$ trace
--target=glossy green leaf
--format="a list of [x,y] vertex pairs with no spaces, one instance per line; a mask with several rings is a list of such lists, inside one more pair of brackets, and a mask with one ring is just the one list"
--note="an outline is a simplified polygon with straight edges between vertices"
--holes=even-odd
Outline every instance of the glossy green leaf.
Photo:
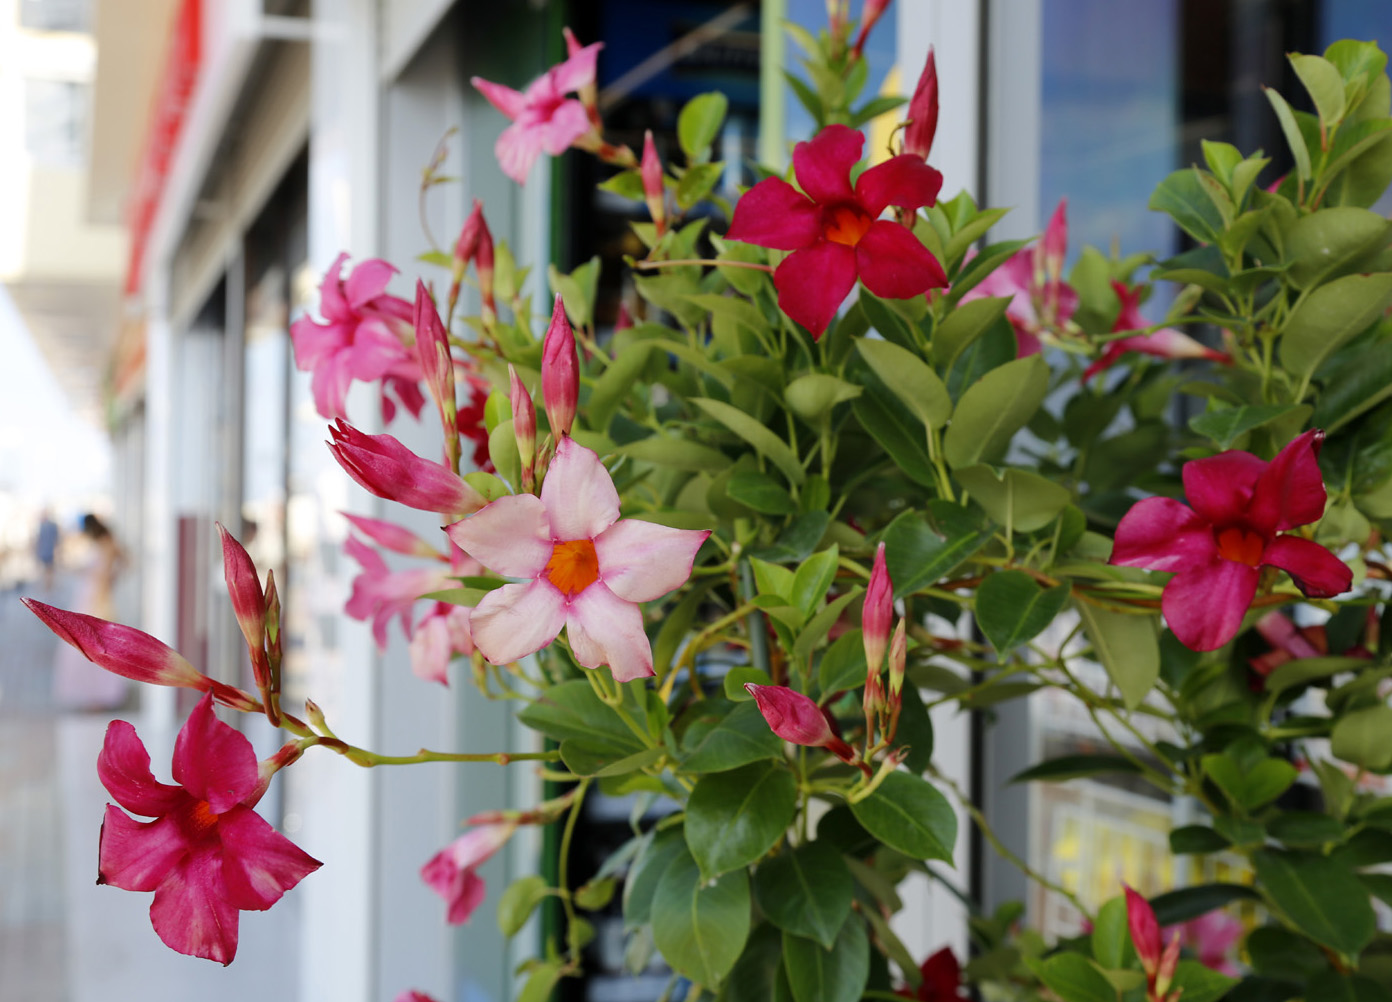
[[717,449],[690,440],[659,434],[619,446],[616,451],[620,454],[639,461],[689,472],[720,472],[730,468],[732,460]]
[[1154,620],[1150,617],[1111,612],[1079,600],[1075,605],[1095,652],[1119,690],[1128,709],[1138,707],[1158,679],[1160,660]]
[[1331,751],[1339,759],[1369,770],[1382,771],[1392,765],[1392,708],[1384,704],[1348,712],[1335,722],[1331,735]]
[[713,719],[704,727],[691,726],[684,735],[682,769],[691,773],[714,773],[781,756],[784,742],[771,730],[753,701],[731,704],[724,701],[707,700],[712,706]]
[[1011,300],[1007,297],[983,297],[960,305],[946,316],[933,330],[932,357],[934,364],[948,372],[962,352],[979,337],[994,323],[1002,317]]
[[1037,354],[1007,363],[987,373],[964,392],[955,409],[943,441],[944,456],[951,467],[961,468],[1000,458],[1005,452],[1014,434],[1029,421],[1042,402],[1048,387],[1048,367],[1042,356]]
[[912,511],[905,512],[895,519],[882,535],[886,548],[886,564],[895,587],[895,598],[906,596],[941,579],[970,557],[990,539],[991,535],[967,510],[949,502],[937,500],[929,503],[926,521],[922,514]]
[[1061,952],[1045,960],[1030,958],[1026,962],[1043,983],[1064,1002],[1116,1002],[1118,993],[1106,976],[1090,960],[1078,953]]
[[826,594],[835,577],[839,556],[839,549],[834,545],[828,549],[815,554],[804,561],[795,573],[789,598],[805,619],[809,617],[823,605]]
[[1298,847],[1319,847],[1331,843],[1342,842],[1348,833],[1342,822],[1326,814],[1312,811],[1283,811],[1266,824],[1268,834],[1273,838],[1289,846]]
[[1188,825],[1171,830],[1169,840],[1171,852],[1177,855],[1196,854],[1207,854],[1222,851],[1230,847],[1231,843],[1228,839],[1213,829],[1202,825]]
[[784,392],[784,398],[790,410],[799,417],[813,425],[825,420],[837,404],[852,400],[861,395],[861,387],[825,373],[810,373],[796,379],[787,386]]
[[1151,195],[1148,205],[1150,209],[1166,213],[1186,232],[1202,243],[1216,244],[1224,228],[1223,219],[1206,192],[1195,167],[1173,172],[1163,180]]
[[903,767],[910,773],[921,774],[931,762],[935,738],[932,719],[917,687],[910,683],[901,689],[901,704],[899,722],[894,742],[895,748],[908,751],[903,760]]
[[957,831],[957,816],[950,803],[935,787],[919,777],[903,772],[894,772],[867,798],[851,805],[854,816],[866,830],[886,845],[917,859],[936,859],[952,863],[952,853]]
[[865,683],[867,673],[862,631],[857,628],[848,631],[836,639],[822,656],[817,673],[818,687],[824,695],[859,687]]
[[1292,660],[1278,666],[1266,679],[1265,690],[1270,695],[1276,695],[1290,688],[1330,677],[1345,671],[1353,671],[1368,666],[1366,659],[1345,657],[1317,657]]
[[[782,932],[771,923],[764,921],[749,936],[744,950],[722,987],[717,1002],[777,1002],[778,983],[783,974]],[[784,984],[783,991],[789,991]]]
[[1073,754],[1058,757],[1039,763],[1020,772],[1011,778],[1012,783],[1036,781],[1055,782],[1064,782],[1072,779],[1111,774],[1139,774],[1141,768],[1132,760],[1118,755],[1104,754]]
[[902,420],[898,412],[885,401],[878,399],[874,393],[866,393],[855,400],[852,405],[855,418],[885,451],[904,474],[921,485],[931,487],[935,485],[936,480],[923,436],[910,415],[904,414]]
[[843,923],[832,947],[825,949],[815,941],[785,932],[783,938],[784,968],[795,1002],[857,1002],[865,988],[870,969],[870,944],[865,925],[858,915],[849,914]]
[[1005,570],[990,574],[978,588],[974,607],[977,621],[985,635],[999,654],[1005,656],[1043,631],[1054,619],[1067,603],[1070,589],[1067,584],[1046,589],[1023,571]]
[[1174,975],[1173,986],[1181,991],[1180,997],[1187,1002],[1219,1002],[1239,980],[1211,969],[1198,961],[1184,959],[1179,961]]
[[1251,857],[1258,879],[1268,895],[1306,936],[1347,956],[1356,955],[1372,938],[1376,929],[1376,920],[1367,894],[1350,869],[1328,857],[1305,853],[1260,850]]
[[1262,87],[1276,114],[1296,165],[1297,173],[1300,179],[1308,181],[1313,177],[1310,152],[1295,117],[1295,113],[1283,97],[1274,88]]
[[954,471],[954,476],[994,521],[1015,531],[1032,532],[1049,525],[1072,500],[1072,494],[1067,488],[1034,472],[1013,467],[997,471],[984,463]]
[[743,868],[727,873],[714,882],[703,879],[697,863],[689,853],[680,853],[664,872],[653,899],[651,923],[654,943],[673,970],[709,988],[718,986],[743,952],[751,924],[748,874]]
[[811,841],[764,861],[755,873],[753,886],[756,902],[770,921],[786,932],[813,940],[830,950],[851,911],[854,883],[840,851],[827,842]]
[[1338,348],[1371,325],[1392,303],[1392,274],[1380,273],[1368,275],[1348,275],[1321,286],[1310,293],[1291,315],[1279,344],[1280,362],[1286,370],[1301,379],[1308,378]]
[[888,341],[861,338],[857,343],[857,349],[879,378],[900,401],[929,428],[940,429],[952,414],[953,406],[945,385],[935,371],[915,353]]
[[499,928],[505,936],[510,938],[520,931],[540,903],[550,893],[550,889],[544,879],[536,875],[526,875],[513,882],[504,892],[499,900],[497,914]]
[[750,444],[759,452],[776,465],[793,484],[800,485],[805,478],[805,472],[787,443],[762,423],[729,404],[711,398],[695,397],[690,401]]
[[1099,910],[1092,929],[1091,942],[1094,960],[1104,969],[1118,969],[1123,967],[1128,959],[1128,952],[1134,956],[1129,933],[1126,900],[1123,895],[1118,895],[1105,903]]
[[596,777],[621,775],[640,770],[660,760],[665,752],[660,748],[640,748],[635,750],[631,743],[621,743],[598,737],[585,738],[570,738],[561,742],[560,751],[562,760],[570,771],[579,776]]
[[1351,269],[1363,259],[1384,248],[1392,228],[1392,223],[1368,209],[1353,207],[1331,207],[1312,213],[1299,219],[1285,236],[1285,260],[1289,265],[1286,275],[1291,284],[1302,289],[1318,285],[1328,276]]
[[517,1002],[546,1002],[551,998],[557,984],[561,978],[562,961],[556,960],[546,960],[538,963],[530,969],[526,983],[517,995]]
[[1190,420],[1189,427],[1194,431],[1211,439],[1221,451],[1232,448],[1234,441],[1247,432],[1275,421],[1295,411],[1301,405],[1280,404],[1276,405],[1245,405],[1209,411]]
[[587,403],[585,414],[587,423],[594,431],[605,431],[615,410],[643,372],[654,346],[652,342],[638,341],[626,345],[613,359],[596,381]]
[[748,683],[759,685],[768,685],[773,683],[770,677],[764,670],[751,666],[736,666],[727,672],[722,681],[726,699],[737,703],[749,701],[753,698],[744,687]]
[[[796,816],[797,804],[796,781],[788,770],[774,763],[756,763],[733,770],[704,775],[698,781],[687,802],[685,826],[688,847],[707,879],[749,865],[762,857],[784,835]],[[746,703],[736,709],[755,705]]]
[[698,162],[707,159],[710,153],[710,147],[724,120],[728,107],[728,99],[723,93],[717,91],[700,94],[688,101],[679,114],[677,126],[678,140],[689,161]]
[[533,702],[518,713],[518,719],[528,727],[558,741],[573,739],[584,741],[600,738],[614,745],[636,751],[643,747],[611,707],[602,702],[586,680],[577,679],[548,688]]
[[1161,927],[1172,925],[1193,919],[1238,900],[1260,900],[1259,894],[1249,886],[1232,883],[1211,883],[1182,888],[1159,895],[1149,900]]
[[730,498],[762,514],[777,515],[793,514],[799,507],[782,483],[768,474],[753,470],[742,470],[734,473],[727,483],[726,490]]
[[688,210],[706,198],[724,174],[725,164],[720,162],[712,163],[695,164],[687,168],[678,180],[675,189],[675,196],[678,207],[683,210]]
[[651,920],[652,904],[660,881],[669,866],[680,857],[689,857],[681,828],[675,828],[647,836],[647,842],[637,855],[624,883],[623,894],[624,928],[632,929],[648,924]]
[[1305,54],[1292,54],[1287,58],[1313,101],[1319,117],[1327,128],[1335,127],[1342,121],[1346,109],[1344,81],[1338,69],[1330,62],[1318,56]]
[[521,464],[512,420],[508,419],[499,423],[489,435],[489,456],[500,477],[510,484],[520,487],[520,474]]

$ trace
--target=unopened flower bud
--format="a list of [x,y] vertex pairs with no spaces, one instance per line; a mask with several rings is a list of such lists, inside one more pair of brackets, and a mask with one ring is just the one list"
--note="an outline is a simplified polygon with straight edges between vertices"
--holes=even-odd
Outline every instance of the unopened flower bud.
[[664,176],[663,168],[657,153],[651,129],[645,133],[644,147],[641,163],[641,175],[645,202],[650,212],[659,237],[665,233],[666,227]]
[[1157,1002],[1167,999],[1169,989],[1173,981],[1180,955],[1180,932],[1176,930],[1161,956],[1154,979],[1152,998]]
[[217,527],[220,534],[224,560],[224,575],[236,618],[248,648],[257,687],[266,692],[270,685],[270,668],[265,648],[266,630],[266,613],[265,598],[255,566],[241,544],[219,523]]
[[535,475],[536,441],[536,414],[533,401],[525,386],[517,375],[513,366],[509,364],[508,368],[514,433],[519,453],[524,490],[529,490]]
[[633,320],[625,302],[621,300],[618,309],[617,315],[614,326],[615,331],[630,329],[634,326]]
[[322,710],[316,702],[306,697],[305,704],[305,711],[308,722],[313,729],[323,734],[331,734]]
[[1161,932],[1153,908],[1145,898],[1129,887],[1125,887],[1125,891],[1129,932],[1135,949],[1148,978],[1153,980],[1160,967],[1162,947]]
[[25,597],[23,602],[51,631],[101,668],[134,681],[208,691],[212,682],[175,651],[152,636],[137,629],[83,614],[60,609]]
[[890,642],[889,653],[889,690],[891,702],[898,702],[905,678],[907,649],[906,630],[906,621],[901,617]]
[[887,569],[885,553],[885,545],[882,541],[877,547],[870,578],[865,595],[862,612],[863,643],[867,662],[867,676],[877,676],[883,664],[890,637],[894,611],[893,584]]
[[578,358],[574,333],[567,317],[562,298],[559,294],[555,297],[552,319],[544,339],[542,369],[542,383],[545,408],[553,436],[557,440],[570,434],[578,404],[579,382]]
[[866,0],[859,33],[853,48],[853,54],[857,57],[861,56],[868,36],[870,32],[889,6],[891,0]]
[[908,107],[909,123],[903,131],[902,153],[928,159],[934,141],[939,115],[939,90],[934,51],[931,45],[925,66]]
[[446,333],[432,298],[424,283],[418,280],[414,308],[417,351],[427,387],[436,404],[444,432],[447,453],[451,467],[457,467],[460,454],[460,444],[457,423],[457,404],[454,371],[454,363]]
[[330,427],[330,451],[347,473],[364,489],[377,496],[420,510],[461,518],[484,507],[486,499],[445,465],[418,457],[390,434],[369,435],[340,420]]
[[834,733],[822,710],[812,699],[787,687],[746,683],[745,688],[754,699],[771,730],[785,740],[798,745],[827,748],[844,761],[852,761],[856,755],[847,743]]

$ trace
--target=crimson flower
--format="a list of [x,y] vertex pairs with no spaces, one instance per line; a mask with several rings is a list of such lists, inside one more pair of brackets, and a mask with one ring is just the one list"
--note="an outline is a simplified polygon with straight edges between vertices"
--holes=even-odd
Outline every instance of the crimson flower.
[[1181,992],[1169,993],[1180,954],[1180,933],[1175,931],[1168,946],[1163,945],[1162,933],[1152,906],[1144,897],[1129,887],[1125,887],[1129,934],[1147,978],[1147,1002],[1176,1002]]
[[524,183],[532,166],[543,151],[551,156],[559,155],[594,127],[582,100],[565,96],[594,85],[600,42],[574,51],[567,60],[549,69],[522,92],[474,76],[471,81],[490,103],[512,121],[495,142],[495,154],[504,173],[519,184]]
[[925,65],[908,107],[908,123],[902,131],[902,152],[920,157],[926,160],[930,153],[935,136],[939,115],[939,91],[934,49],[930,46]]
[[458,409],[456,420],[459,433],[473,445],[472,460],[474,467],[483,472],[496,472],[489,449],[489,437],[485,419],[485,410],[490,388],[486,381],[470,373],[464,377],[469,387],[469,402]]
[[1327,495],[1316,460],[1324,432],[1310,430],[1291,442],[1269,463],[1249,453],[1234,450],[1184,464],[1182,474],[1188,505],[1166,497],[1150,497],[1135,504],[1118,524],[1111,564],[1175,572],[1162,593],[1163,616],[1180,642],[1193,650],[1214,650],[1231,641],[1256,594],[1262,567],[1285,569],[1306,596],[1331,597],[1347,590],[1353,581],[1350,569],[1326,548],[1287,531],[1322,518]]
[[486,895],[486,884],[477,874],[476,869],[494,855],[511,837],[517,826],[516,821],[500,821],[495,823],[479,825],[448,845],[422,867],[421,876],[425,883],[444,899],[448,907],[446,920],[452,924],[461,924],[467,921]]
[[833,729],[822,708],[809,697],[785,686],[745,683],[745,689],[753,698],[771,730],[786,741],[797,745],[826,748],[844,761],[851,762],[855,757],[855,752]]
[[727,238],[792,252],[778,267],[773,277],[782,311],[820,338],[858,278],[878,297],[897,299],[913,298],[948,283],[941,265],[908,228],[878,217],[891,205],[911,211],[935,204],[943,176],[917,156],[901,155],[863,171],[852,189],[848,175],[861,157],[864,135],[839,124],[826,127],[810,141],[797,144],[793,156],[795,175],[805,194],[779,178],[765,178],[743,195],[736,206]]
[[1005,313],[1016,334],[1019,358],[1034,354],[1041,350],[1040,334],[1047,329],[1055,329],[1069,323],[1078,305],[1078,294],[1061,278],[1067,243],[1066,201],[1061,199],[1040,240],[1018,251],[961,297],[961,304],[985,297],[1011,297]]
[[497,573],[527,580],[498,588],[486,594],[470,616],[474,644],[491,663],[506,665],[551,644],[564,626],[574,658],[590,669],[608,664],[615,679],[623,682],[653,674],[652,655],[639,604],[665,595],[689,579],[695,556],[710,532],[678,529],[636,519],[619,520],[620,502],[611,478],[594,451],[561,437],[539,496],[528,494],[501,497],[468,518],[448,526],[446,532],[461,549]]
[[384,292],[396,269],[385,261],[373,259],[360,262],[344,280],[342,270],[348,254],[340,254],[324,276],[319,307],[323,323],[305,315],[290,326],[297,368],[312,372],[311,387],[319,414],[329,419],[346,417],[345,400],[351,381],[382,381],[381,404],[383,419],[389,423],[395,415],[396,404],[386,395],[389,386],[413,416],[418,417],[425,401],[418,384],[423,375],[415,349],[410,344],[413,304]]
[[369,493],[420,510],[461,516],[484,506],[485,498],[444,464],[420,458],[392,435],[364,433],[339,419],[330,428],[330,451],[349,476]]
[[174,951],[229,964],[237,949],[239,910],[266,910],[320,864],[279,833],[252,809],[264,789],[252,745],[243,735],[214,717],[211,695],[203,696],[176,738],[172,767],[177,786],[155,781],[146,749],[129,722],[113,721],[108,727],[98,763],[98,777],[114,799],[128,811],[156,820],[140,823],[112,804],[107,806],[100,839],[98,882],[129,890],[155,892],[150,914],[155,933]]
[[[1112,366],[1127,352],[1137,352],[1168,359],[1191,358],[1203,358],[1228,364],[1233,360],[1229,354],[1208,347],[1174,328],[1162,328],[1148,334],[1144,333],[1118,339],[1107,343],[1101,356],[1088,366],[1081,378],[1085,384],[1093,375]],[[1121,309],[1112,328],[1112,333],[1132,330],[1142,330],[1151,325],[1139,312],[1141,285],[1130,289],[1123,283],[1113,280],[1111,284],[1121,303]]]
[[950,947],[943,947],[925,960],[920,966],[921,982],[916,990],[903,986],[895,993],[901,997],[919,1002],[957,1002],[961,997],[961,974],[959,962]]

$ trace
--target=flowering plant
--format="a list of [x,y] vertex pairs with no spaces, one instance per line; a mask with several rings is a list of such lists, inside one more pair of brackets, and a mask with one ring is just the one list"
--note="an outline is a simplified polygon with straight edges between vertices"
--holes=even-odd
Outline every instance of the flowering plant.
[[[104,881],[155,893],[155,931],[178,951],[230,962],[239,909],[267,907],[318,865],[253,813],[270,777],[316,746],[365,766],[431,761],[526,763],[561,788],[554,800],[483,816],[421,869],[452,923],[467,921],[486,896],[477,868],[523,825],[562,825],[558,879],[526,875],[502,894],[498,920],[511,936],[545,902],[558,901],[563,921],[525,973],[532,1000],[583,969],[592,913],[620,909],[639,970],[657,953],[677,978],[726,999],[963,998],[965,980],[989,997],[1078,1001],[1391,997],[1372,899],[1387,900],[1392,804],[1367,782],[1392,770],[1384,529],[1392,517],[1392,224],[1369,210],[1392,179],[1387,59],[1373,43],[1339,42],[1321,56],[1291,56],[1316,112],[1300,112],[1269,91],[1296,167],[1268,188],[1257,184],[1269,158],[1206,142],[1204,163],[1163,178],[1151,202],[1196,243],[1167,262],[1083,252],[1068,275],[1065,206],[1038,240],[982,243],[1004,210],[980,209],[966,192],[943,202],[931,157],[940,91],[932,53],[910,102],[858,101],[867,76],[861,46],[887,3],[868,0],[858,30],[840,1],[821,36],[798,34],[812,82],[797,88],[819,131],[794,149],[790,176],[770,169],[730,209],[711,193],[724,168],[709,157],[726,105],[718,93],[695,98],[680,115],[681,165],[606,140],[593,85],[598,49],[567,36],[570,58],[524,90],[475,81],[513,123],[497,140],[499,163],[520,184],[540,157],[575,147],[618,169],[605,186],[647,207],[623,323],[606,330],[596,315],[594,266],[553,275],[549,309],[538,313],[504,240],[496,243],[477,204],[449,256],[446,297],[418,282],[412,303],[385,294],[391,266],[373,260],[325,275],[321,313],[293,329],[341,466],[372,495],[441,516],[445,534],[431,543],[385,520],[354,518],[366,540],[431,566],[398,572],[357,536],[349,548],[362,567],[347,612],[373,622],[378,642],[399,618],[420,677],[447,684],[452,659],[467,659],[483,696],[512,703],[545,746],[522,751],[377,754],[339,739],[315,704],[281,706],[279,599],[230,534],[223,537],[227,584],[248,648],[255,693],[209,677],[142,632],[31,602],[32,611],[97,664],[133,679],[203,692],[173,757],[177,787],[156,783],[130,725],[114,723],[98,769],[114,798],[149,824],[110,808],[99,851]],[[933,710],[977,711],[1047,689],[1077,701],[1110,749],[1038,761],[1018,782],[1120,776],[1196,805],[1195,820],[1168,833],[1173,854],[1234,860],[1243,880],[1191,883],[1148,898],[1117,882],[1109,899],[1092,902],[1025,859],[1014,862],[1091,926],[1091,935],[1051,942],[1018,927],[1019,908],[973,916],[971,962],[895,932],[903,878],[952,866],[960,809],[1002,850],[986,814],[933,762]],[[587,796],[645,794],[669,803],[583,885],[569,879],[570,842]],[[415,413],[433,398],[444,440],[438,459],[352,425],[343,406],[352,379],[378,382]],[[263,713],[291,739],[259,766],[212,709]],[[861,170],[866,120],[894,112],[908,119],[890,156]],[[1162,326],[1140,312],[1155,281],[1174,293]],[[455,319],[471,267],[480,311]],[[1185,424],[1171,420],[1176,399],[1206,406]],[[1224,952],[1240,936],[1245,967]]]

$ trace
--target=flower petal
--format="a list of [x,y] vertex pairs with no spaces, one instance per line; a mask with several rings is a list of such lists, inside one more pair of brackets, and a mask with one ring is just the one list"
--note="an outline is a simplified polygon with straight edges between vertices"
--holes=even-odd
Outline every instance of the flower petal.
[[181,788],[156,781],[151,772],[149,755],[132,725],[125,721],[115,720],[108,725],[102,749],[97,762],[98,775],[103,785],[116,801],[131,812],[149,817],[162,817],[188,798]]
[[608,664],[615,680],[622,682],[653,675],[651,645],[644,630],[641,611],[637,605],[619,597],[602,583],[596,582],[576,596],[571,602],[566,622],[568,638],[577,661],[586,667],[593,668]]
[[849,180],[850,171],[861,158],[865,137],[859,132],[844,125],[835,124],[826,127],[810,140],[796,144],[793,155],[794,169],[799,185],[815,201],[823,204],[853,200],[854,195]]
[[1255,595],[1259,576],[1258,568],[1218,558],[1211,564],[1192,567],[1176,574],[1166,586],[1162,596],[1163,616],[1178,640],[1191,650],[1206,651],[1222,647],[1236,635]]
[[1249,519],[1254,527],[1269,533],[1282,531],[1317,521],[1323,516],[1326,500],[1326,491],[1317,461],[1318,449],[1323,440],[1324,432],[1313,429],[1304,433],[1285,446],[1269,464],[1259,478],[1253,491],[1249,511]]
[[509,584],[488,593],[470,615],[470,630],[477,649],[492,664],[507,664],[537,651],[555,639],[565,622],[566,613],[563,595],[543,578],[527,584]]
[[353,269],[345,283],[344,290],[348,304],[353,308],[359,310],[384,293],[392,277],[399,270],[382,259],[368,259],[361,262]]
[[623,519],[594,538],[601,581],[618,596],[630,602],[642,602],[654,600],[675,589],[689,579],[696,554],[710,533],[706,531],[682,530],[636,519]]
[[856,254],[851,247],[827,241],[822,241],[790,254],[776,270],[773,281],[779,293],[779,306],[790,318],[801,324],[817,338],[824,332],[855,284],[857,275]]
[[1123,517],[1117,527],[1112,555],[1109,562],[1114,565],[1143,567],[1161,571],[1181,571],[1196,565],[1206,565],[1218,557],[1211,525],[1191,509],[1177,500],[1164,497],[1151,497],[1136,503]]
[[238,805],[219,817],[217,827],[223,850],[222,873],[226,887],[227,900],[241,910],[265,910],[279,900],[284,893],[322,865],[277,831],[252,809]]
[[1187,500],[1194,510],[1210,522],[1222,526],[1231,525],[1244,520],[1257,482],[1268,464],[1250,453],[1235,450],[1221,453],[1215,456],[1186,462],[1181,471]]
[[222,855],[214,845],[197,852],[182,865],[174,868],[156,890],[150,913],[153,927],[164,943],[176,952],[215,961],[225,966],[233,960],[237,949],[239,911],[226,899],[222,871]]
[[541,493],[553,539],[560,540],[593,539],[616,522],[620,512],[619,498],[611,477],[594,451],[579,445],[568,437],[562,439],[551,462]]
[[516,119],[527,105],[524,95],[508,87],[475,76],[470,79],[474,87],[499,111],[510,119]]
[[167,875],[192,848],[192,843],[173,818],[162,818],[144,823],[136,821],[115,806],[107,805],[100,835],[98,882],[133,891],[154,891]]
[[563,102],[553,111],[542,133],[542,148],[548,155],[558,156],[566,151],[574,141],[589,132],[592,126],[584,106],[577,100],[571,99]]
[[779,250],[796,250],[816,242],[821,236],[820,213],[814,203],[781,178],[771,177],[761,181],[745,192],[736,204],[732,223],[726,235],[728,239],[741,241]]
[[947,286],[947,278],[938,260],[907,228],[887,220],[881,220],[873,223],[855,248],[857,268],[861,280],[871,292],[882,298],[909,299],[926,293],[929,289]]
[[603,48],[604,42],[592,44],[579,49],[565,61],[550,69],[555,88],[562,93],[575,92],[586,86],[595,83],[598,51]]
[[514,123],[503,130],[496,141],[494,151],[501,169],[505,175],[519,184],[524,184],[532,166],[540,155],[547,138],[543,127],[533,124]]
[[551,556],[553,532],[543,501],[532,494],[505,496],[497,499],[469,517],[445,527],[449,538],[464,552],[495,572],[510,577],[533,578],[540,574]]
[[213,711],[211,695],[205,695],[194,708],[177,736],[172,764],[173,777],[196,799],[206,801],[215,814],[223,814],[253,792],[258,784],[258,767],[255,753],[248,739],[233,728],[217,719]]
[[344,295],[342,273],[343,265],[349,258],[348,252],[340,252],[326,272],[320,286],[320,313],[327,320],[349,320],[356,321],[356,317],[348,304]]
[[890,204],[912,210],[935,204],[944,179],[939,171],[927,165],[921,157],[905,154],[894,157],[863,172],[855,184],[855,192],[868,213],[877,218]]
[[1278,567],[1288,572],[1303,594],[1313,598],[1326,598],[1339,595],[1352,587],[1352,571],[1347,565],[1321,544],[1293,535],[1280,535],[1266,546],[1262,559],[1262,564]]

